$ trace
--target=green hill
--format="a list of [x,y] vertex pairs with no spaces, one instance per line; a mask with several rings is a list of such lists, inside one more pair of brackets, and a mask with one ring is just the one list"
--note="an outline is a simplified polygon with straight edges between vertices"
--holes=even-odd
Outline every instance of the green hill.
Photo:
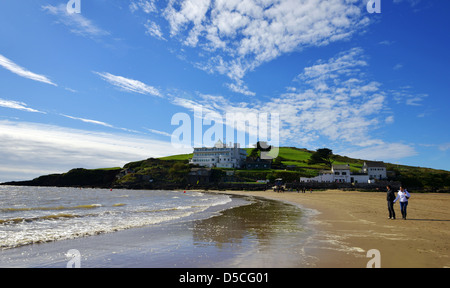
[[[324,164],[308,164],[308,160],[315,151],[293,147],[280,147],[278,157],[273,162],[279,161],[282,167],[273,167],[276,169],[264,170],[237,170],[236,173],[240,180],[248,182],[264,179],[271,179],[282,178],[291,181],[297,180],[301,177],[312,177],[317,176],[320,170],[329,170],[328,166]],[[440,170],[427,168],[385,163],[389,174],[389,180],[401,182],[405,186],[429,191],[450,190],[450,172],[445,170]],[[352,172],[359,172],[366,160],[362,159],[356,159],[334,154],[333,159],[333,164],[349,164]],[[187,154],[185,155],[178,155],[162,158],[162,160],[187,160],[192,158],[193,154]],[[247,147],[248,156],[252,149]]]
[[[128,163],[123,168],[85,169],[73,169],[67,173],[42,176],[30,181],[4,183],[11,185],[42,186],[69,186],[112,187],[136,189],[142,188],[151,189],[170,189],[174,187],[183,187],[189,183],[188,174],[194,166],[190,165],[188,160],[193,157],[193,153],[164,157],[157,159],[152,158],[145,160]],[[320,170],[330,170],[326,164],[316,164],[310,165],[308,161],[314,151],[292,147],[280,147],[278,157],[273,160],[272,169],[262,170],[248,170],[244,169],[234,170],[233,180],[227,179],[226,174],[227,169],[212,168],[211,182],[216,184],[225,180],[234,183],[255,183],[259,180],[282,178],[288,182],[298,181],[300,177],[312,177],[317,176]],[[450,191],[450,171],[385,163],[389,174],[389,180],[401,182],[408,187],[413,187],[417,190],[432,191]],[[364,160],[337,155],[333,155],[333,164],[349,164],[352,172],[358,172],[362,168]],[[248,148],[247,152],[249,156],[252,149]]]

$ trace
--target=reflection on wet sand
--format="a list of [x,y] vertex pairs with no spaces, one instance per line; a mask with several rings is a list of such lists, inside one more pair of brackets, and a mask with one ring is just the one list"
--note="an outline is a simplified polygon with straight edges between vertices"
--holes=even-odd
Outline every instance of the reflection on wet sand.
[[[301,220],[302,216],[301,210],[298,207],[277,201],[264,199],[252,198],[252,204],[238,207],[224,211],[222,215],[204,220],[195,222],[193,229],[193,241],[195,246],[209,246],[223,252],[234,254],[239,261],[241,266],[260,266],[263,262],[268,263],[266,258],[270,258],[272,267],[279,266],[272,261],[276,261],[283,267],[298,266],[298,262],[302,262],[303,250],[302,242],[304,243],[306,233],[303,228]],[[244,252],[248,254],[245,258],[240,254]],[[249,247],[252,247],[251,252],[249,254]],[[274,252],[278,255],[274,257]]]

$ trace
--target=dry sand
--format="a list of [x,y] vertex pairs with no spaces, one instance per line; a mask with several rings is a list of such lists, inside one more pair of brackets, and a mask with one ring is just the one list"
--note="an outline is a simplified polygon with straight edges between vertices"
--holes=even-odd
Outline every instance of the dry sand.
[[303,193],[290,192],[278,193],[268,191],[252,192],[221,191],[228,194],[250,195],[285,201],[319,211],[316,215],[312,216],[310,221],[317,231],[306,248],[309,254],[317,258],[315,267],[346,267],[365,268],[371,258],[367,258],[367,251],[374,249],[379,250],[381,255],[381,268],[397,267],[406,268],[435,268],[450,267],[450,194],[418,194],[413,193],[408,206],[408,219],[402,221],[399,204],[394,204],[398,220],[389,220],[386,199],[386,193],[375,193],[347,191],[329,190]]

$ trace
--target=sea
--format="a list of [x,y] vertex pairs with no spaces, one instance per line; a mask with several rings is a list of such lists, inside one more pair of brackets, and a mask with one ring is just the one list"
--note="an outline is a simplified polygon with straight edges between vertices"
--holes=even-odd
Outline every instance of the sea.
[[183,190],[165,191],[39,187],[0,186],[0,267],[33,267],[64,268],[68,263],[68,251],[76,251],[81,256],[81,267],[115,267],[119,268],[138,267],[160,268],[247,267],[253,268],[264,267],[312,267],[316,260],[308,252],[314,231],[308,224],[308,210],[291,204],[263,198]]
[[[228,208],[233,199],[227,195],[185,191],[154,191],[65,188],[0,186],[0,249],[14,248],[25,245],[89,236],[146,226],[190,219],[209,218],[218,213],[217,209],[210,209],[219,206]],[[243,200],[235,203],[235,206],[245,204]]]

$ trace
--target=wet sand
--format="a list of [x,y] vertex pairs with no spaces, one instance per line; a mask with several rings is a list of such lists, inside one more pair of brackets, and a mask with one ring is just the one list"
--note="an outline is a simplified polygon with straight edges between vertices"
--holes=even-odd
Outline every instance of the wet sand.
[[[65,268],[70,259],[66,257],[67,251],[75,249],[80,253],[80,268],[130,268],[134,267],[153,268],[282,268],[309,267],[314,259],[305,255],[303,248],[311,234],[305,225],[305,213],[296,206],[277,201],[252,197],[243,197],[233,196],[233,202],[240,202],[246,205],[226,209],[231,203],[224,205],[225,210],[215,216],[204,219],[195,219],[131,229],[107,234],[26,246],[0,251],[0,267],[26,267]],[[222,209],[218,206],[210,209]]]
[[[220,191],[222,193],[254,197],[254,204],[225,210],[221,215],[207,219],[132,229],[113,233],[62,241],[26,246],[14,249],[0,251],[0,267],[52,267],[65,268],[68,262],[67,251],[77,248],[81,255],[81,267],[115,267],[210,268],[301,268],[308,267],[365,268],[368,262],[367,251],[376,249],[381,252],[381,268],[400,267],[421,267],[430,268],[450,267],[450,194],[412,194],[408,208],[408,220],[389,220],[385,193],[366,193],[329,190],[303,193],[289,192],[284,193]],[[395,204],[396,215],[401,218],[399,205]],[[260,198],[270,199],[279,201],[265,201]]]
[[408,268],[435,268],[450,267],[450,194],[425,194],[413,193],[408,206],[408,219],[402,221],[399,204],[395,204],[397,220],[389,220],[385,193],[351,192],[333,190],[302,193],[291,192],[277,193],[268,191],[260,192],[244,192],[226,191],[227,194],[251,195],[289,202],[318,211],[317,215],[311,216],[309,221],[316,229],[315,235],[311,237],[305,247],[306,253],[315,259],[313,267],[343,267],[365,268],[370,259],[366,256],[369,250],[376,249],[380,251],[382,269],[395,267]]

